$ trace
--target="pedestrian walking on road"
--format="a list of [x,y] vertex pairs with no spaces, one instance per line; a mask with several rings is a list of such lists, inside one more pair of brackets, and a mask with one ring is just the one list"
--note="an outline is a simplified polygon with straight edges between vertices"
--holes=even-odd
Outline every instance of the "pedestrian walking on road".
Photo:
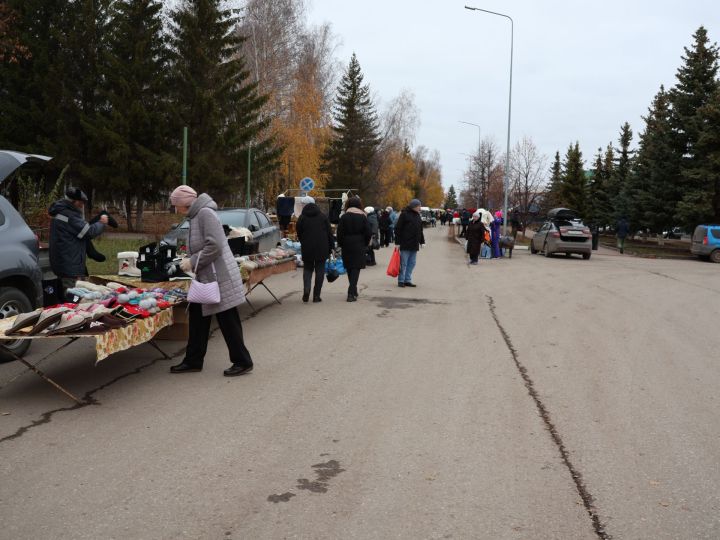
[[478,265],[478,260],[484,240],[486,228],[480,219],[481,217],[481,211],[477,210],[472,214],[471,221],[467,229],[466,235],[467,239],[467,252],[470,258],[470,264],[474,265]]
[[502,211],[498,211],[495,213],[495,217],[491,224],[491,240],[492,254],[493,258],[498,258],[502,257],[502,251],[500,245],[501,227],[503,223],[503,216]]
[[460,215],[460,222],[462,226],[462,229],[459,235],[461,237],[465,237],[468,225],[469,225],[471,214],[467,209],[463,209]]
[[199,195],[190,187],[184,185],[174,189],[169,200],[179,213],[187,215],[190,225],[187,242],[189,258],[183,259],[179,267],[185,272],[195,272],[195,279],[204,283],[218,281],[221,300],[216,304],[189,303],[189,335],[184,360],[179,364],[171,367],[171,373],[197,372],[202,370],[209,340],[212,315],[216,317],[228,350],[232,366],[224,371],[224,376],[235,376],[249,373],[253,368],[253,361],[244,343],[242,327],[237,307],[245,301],[244,287],[238,266],[230,249],[221,223],[217,215],[217,205],[207,193]]
[[396,224],[399,217],[399,213],[395,211],[390,205],[386,209],[390,217],[390,232],[389,241],[390,243],[394,242],[394,233]]
[[315,279],[313,291],[313,303],[321,302],[321,294],[325,273],[325,262],[329,258],[330,252],[334,245],[334,240],[328,217],[321,211],[318,205],[313,202],[306,205],[297,221],[296,230],[301,246],[301,251],[303,263],[303,291],[302,302],[308,302],[310,295],[312,277],[315,273]]
[[629,233],[629,225],[624,216],[618,222],[616,226],[617,246],[621,254],[624,254],[624,249],[625,241]]
[[380,242],[380,246],[388,247],[391,241],[390,234],[391,221],[389,212],[386,210],[382,210],[380,214],[379,220]]
[[417,253],[422,245],[425,243],[422,220],[420,215],[421,201],[417,199],[413,199],[400,215],[395,230],[395,245],[399,247],[401,261],[398,282],[398,287],[413,287],[417,286],[412,282],[412,273],[416,265],[416,261]]
[[379,217],[373,206],[367,206],[364,210],[370,224],[372,233],[371,242],[368,246],[368,249],[366,254],[367,258],[366,264],[369,266],[376,266],[375,252],[375,246],[379,247]]
[[345,212],[341,217],[337,229],[337,241],[342,250],[342,259],[347,272],[349,282],[347,302],[355,302],[359,296],[357,286],[361,269],[366,268],[366,252],[372,237],[371,226],[362,208],[360,197],[354,196],[347,199]]

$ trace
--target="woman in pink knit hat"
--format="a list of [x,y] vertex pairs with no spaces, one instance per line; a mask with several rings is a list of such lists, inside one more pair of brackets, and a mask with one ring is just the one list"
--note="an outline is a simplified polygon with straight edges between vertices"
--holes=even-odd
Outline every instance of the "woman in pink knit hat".
[[235,376],[249,373],[253,368],[253,361],[244,343],[242,327],[237,307],[245,302],[245,293],[239,269],[229,246],[222,226],[216,212],[217,206],[210,196],[204,193],[199,196],[190,186],[179,186],[171,193],[170,200],[180,214],[185,214],[190,222],[187,246],[190,256],[181,263],[181,270],[195,272],[197,280],[203,282],[218,281],[221,299],[218,304],[203,304],[189,303],[189,336],[184,359],[180,364],[171,367],[170,373],[201,372],[207,349],[212,315],[215,315],[228,349],[232,366],[224,371],[225,376]]

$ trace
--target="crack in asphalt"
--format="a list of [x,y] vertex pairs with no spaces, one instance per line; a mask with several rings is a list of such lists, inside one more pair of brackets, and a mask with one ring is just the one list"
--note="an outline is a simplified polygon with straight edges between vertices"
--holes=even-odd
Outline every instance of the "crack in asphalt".
[[570,473],[578,493],[591,520],[596,535],[603,540],[609,540],[613,537],[607,532],[605,526],[601,521],[594,503],[594,499],[588,490],[579,471],[572,462],[568,451],[558,431],[552,421],[549,410],[542,401],[528,372],[527,368],[521,363],[517,352],[508,333],[501,323],[497,314],[494,299],[490,296],[486,296],[488,300],[489,310],[511,354],[515,364],[525,384],[526,389],[533,400],[540,415],[554,443],[558,449],[564,464]]
[[[29,424],[19,427],[13,434],[0,438],[0,444],[18,439],[34,428],[51,422],[54,415],[61,412],[66,412],[78,410],[90,406],[97,406],[102,405],[94,396],[94,395],[125,378],[134,375],[139,374],[145,369],[154,365],[159,361],[168,359],[163,357],[159,357],[149,362],[141,365],[128,372],[124,373],[105,383],[85,393],[82,399],[84,403],[77,403],[71,406],[62,407],[41,413],[40,417]],[[259,309],[243,319],[245,321],[253,318],[266,309],[273,306],[274,302]],[[169,356],[173,359],[185,354],[186,346]],[[298,293],[296,292],[291,292],[279,298],[284,300]],[[212,338],[219,329],[219,327],[215,327],[211,332],[209,337]],[[25,373],[31,370],[28,369]]]
[[720,291],[712,288],[686,281],[664,273],[656,271],[647,270],[645,271],[653,275],[654,275],[682,283],[682,284],[701,289],[720,294]]

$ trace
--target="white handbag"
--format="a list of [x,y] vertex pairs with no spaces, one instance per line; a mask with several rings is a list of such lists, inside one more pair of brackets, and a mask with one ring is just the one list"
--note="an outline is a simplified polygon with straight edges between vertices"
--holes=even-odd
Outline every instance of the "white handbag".
[[[208,283],[202,283],[196,279],[192,279],[187,296],[188,303],[207,304],[216,304],[220,303],[221,299],[220,291],[214,264],[213,262],[212,265],[213,273],[215,280]],[[195,267],[194,272],[197,276],[197,268],[199,263],[200,257],[199,255]]]

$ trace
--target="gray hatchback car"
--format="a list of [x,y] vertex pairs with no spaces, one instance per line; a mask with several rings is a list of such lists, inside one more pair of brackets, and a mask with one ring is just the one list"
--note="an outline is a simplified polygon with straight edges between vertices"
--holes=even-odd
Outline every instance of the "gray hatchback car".
[[[43,301],[42,274],[38,259],[39,248],[38,239],[21,216],[8,199],[0,195],[0,259],[0,320],[41,307]],[[50,158],[0,150],[0,185],[19,167],[29,162],[48,161]],[[18,356],[25,354],[30,346],[30,340],[14,340],[12,341],[3,341],[2,345]],[[0,349],[0,362],[9,361],[14,358]]]
[[530,254],[541,252],[547,257],[557,253],[563,253],[567,256],[574,254],[581,254],[584,260],[590,259],[592,250],[592,237],[590,229],[581,222],[573,211],[563,208],[557,208],[548,212],[548,218],[532,238],[530,245]]

